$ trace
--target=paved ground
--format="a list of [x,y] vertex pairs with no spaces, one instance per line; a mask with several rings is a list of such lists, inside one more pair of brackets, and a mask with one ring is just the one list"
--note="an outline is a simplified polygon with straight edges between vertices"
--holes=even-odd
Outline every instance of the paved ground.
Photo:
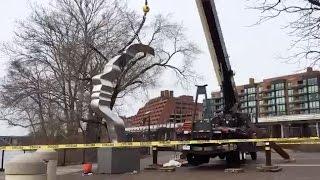
[[[295,159],[295,162],[286,163],[277,155],[273,153],[273,163],[283,167],[283,171],[275,173],[264,173],[256,171],[256,165],[264,163],[263,153],[259,153],[258,161],[247,160],[247,165],[244,166],[245,172],[236,174],[234,173],[224,173],[225,168],[224,161],[217,160],[213,160],[208,164],[197,167],[185,167],[177,168],[175,172],[140,171],[142,172],[136,174],[106,175],[97,175],[82,177],[80,173],[70,174],[59,176],[59,180],[108,180],[141,180],[145,179],[147,180],[151,179],[160,180],[174,180],[181,179],[185,180],[198,179],[209,179],[240,180],[249,180],[253,179],[266,180],[312,180],[319,179],[320,169],[320,153],[312,153],[290,152],[291,156]],[[166,152],[162,152],[159,159],[160,162],[166,162],[173,156]],[[152,162],[150,158],[147,158],[142,161],[142,167]]]
[[[273,164],[277,164],[283,167],[283,171],[275,173],[264,173],[256,171],[256,165],[265,163],[263,153],[258,154],[259,161],[254,161],[248,160],[246,165],[243,167],[245,171],[244,173],[224,173],[225,168],[224,161],[218,160],[213,160],[208,164],[197,167],[185,167],[177,168],[175,172],[142,171],[137,174],[133,174],[105,175],[82,176],[80,172],[82,166],[76,165],[77,166],[58,167],[58,180],[136,180],[150,179],[169,180],[176,180],[181,179],[185,180],[198,179],[213,179],[236,180],[249,180],[253,179],[266,180],[312,180],[319,179],[320,169],[320,152],[311,153],[295,152],[290,152],[291,156],[295,159],[295,162],[286,163],[277,155],[273,153]],[[167,152],[161,152],[159,155],[159,162],[162,163],[166,162],[174,157],[174,154]],[[141,160],[141,169],[152,162],[150,157]],[[0,180],[4,180],[4,176],[0,174]]]

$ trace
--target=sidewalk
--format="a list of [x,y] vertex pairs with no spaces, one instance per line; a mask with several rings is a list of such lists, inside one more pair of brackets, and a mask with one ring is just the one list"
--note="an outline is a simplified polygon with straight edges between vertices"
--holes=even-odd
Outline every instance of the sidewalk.
[[[67,166],[58,166],[57,169],[57,175],[60,176],[76,174],[79,174],[82,170],[82,165],[69,165]],[[171,152],[159,152],[158,157],[158,163],[163,163],[167,162],[171,159],[173,158],[175,153]],[[147,156],[143,158],[142,157],[140,164],[140,169],[143,170],[146,166],[151,164],[152,162],[152,158],[151,156]],[[4,173],[5,172],[0,172],[0,180],[5,180]],[[93,164],[93,172],[95,172],[97,168],[97,164]],[[179,154],[178,152],[177,154]]]
[[[82,165],[69,165],[67,166],[61,166],[57,167],[57,174],[58,176],[70,174],[74,174],[82,171]],[[5,180],[5,177],[4,172],[0,172],[0,180]],[[97,165],[95,164],[93,164],[93,169],[94,171],[97,167]]]
[[[58,177],[60,175],[72,174],[77,173],[82,171],[82,165],[70,165],[66,166],[59,166],[57,169],[57,173]],[[94,171],[97,167],[97,164],[93,164],[93,169]]]

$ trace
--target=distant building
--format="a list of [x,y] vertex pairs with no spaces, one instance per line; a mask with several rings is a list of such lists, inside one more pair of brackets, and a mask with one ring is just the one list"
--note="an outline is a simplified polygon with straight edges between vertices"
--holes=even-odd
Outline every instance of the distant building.
[[[192,121],[194,113],[195,103],[193,97],[184,95],[178,97],[174,97],[173,91],[166,90],[161,92],[160,96],[153,99],[146,103],[144,107],[140,108],[137,114],[131,118],[131,125],[136,127],[139,126],[148,126],[150,119],[150,125],[164,124],[169,123],[183,123],[187,121]],[[199,103],[196,110],[196,119],[202,119],[202,103]]]
[[[298,124],[291,124],[291,122],[303,124],[298,126],[298,132],[303,132],[306,127],[310,125],[312,135],[319,135],[319,122],[320,112],[319,99],[320,71],[314,71],[310,66],[306,72],[271,78],[265,79],[261,82],[255,82],[253,78],[249,78],[249,84],[237,86],[237,89],[241,105],[241,111],[252,115],[254,121],[260,123],[273,123],[274,125],[273,129],[277,129],[278,135],[274,135],[284,137],[295,133],[290,131]],[[212,98],[203,103],[205,112],[211,114],[222,112],[224,105],[222,92],[212,92]]]
[[[253,78],[249,79],[249,84],[237,86],[237,90],[240,98],[242,112],[248,113],[252,113],[254,117],[265,117],[285,115],[301,114],[320,113],[319,100],[319,83],[320,71],[313,71],[312,68],[308,68],[306,72],[273,78],[265,79],[261,82],[255,83]],[[208,102],[204,102],[204,106],[209,102],[210,108],[210,112],[216,113],[223,110],[223,95],[219,92],[212,92],[212,98],[208,100]]]

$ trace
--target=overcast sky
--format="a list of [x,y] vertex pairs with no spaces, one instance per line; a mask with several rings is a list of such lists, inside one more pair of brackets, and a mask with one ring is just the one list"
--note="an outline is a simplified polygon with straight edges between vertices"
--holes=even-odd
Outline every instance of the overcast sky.
[[[288,64],[277,58],[281,55],[286,56],[290,43],[290,38],[282,27],[286,22],[286,18],[280,18],[276,20],[270,21],[259,26],[249,27],[259,19],[260,14],[256,11],[247,9],[248,3],[246,0],[216,0],[216,4],[228,53],[230,57],[231,65],[236,74],[235,79],[236,84],[239,85],[247,83],[249,78],[252,77],[259,81],[265,78],[288,74],[296,72],[304,68],[295,64]],[[204,77],[204,81],[197,84],[208,84],[208,92],[219,89],[215,76],[206,43],[200,20],[194,0],[149,0],[151,10],[148,16],[153,16],[159,14],[172,14],[172,20],[182,23],[187,29],[188,38],[196,42],[203,52],[195,62],[194,69]],[[0,42],[11,41],[15,27],[15,21],[22,20],[27,17],[30,12],[30,3],[36,0],[6,0],[1,2],[0,11]],[[148,97],[151,98],[158,96],[160,90],[167,89],[174,90],[176,96],[184,94],[195,95],[195,87],[187,90],[177,87],[170,74],[164,74],[162,86],[149,91]],[[142,99],[131,103],[126,104],[127,115],[132,115],[145,103],[147,99]],[[17,131],[17,129],[11,129],[0,123],[0,135],[24,134],[27,131]],[[145,0],[128,0],[130,8],[140,11]],[[6,66],[6,58],[0,54],[0,76],[4,77]],[[39,2],[45,3],[49,0],[37,0]]]

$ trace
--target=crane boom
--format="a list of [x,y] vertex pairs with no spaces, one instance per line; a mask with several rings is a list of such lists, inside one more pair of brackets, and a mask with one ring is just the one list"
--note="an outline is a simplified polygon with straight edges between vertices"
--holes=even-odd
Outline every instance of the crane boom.
[[239,102],[234,80],[233,78],[234,74],[231,68],[229,60],[221,29],[216,9],[214,0],[196,0],[196,2],[201,20],[205,35],[208,47],[213,64],[215,71],[216,76],[219,84],[223,93],[224,103],[225,104],[224,109],[224,113],[230,113],[238,111]]

